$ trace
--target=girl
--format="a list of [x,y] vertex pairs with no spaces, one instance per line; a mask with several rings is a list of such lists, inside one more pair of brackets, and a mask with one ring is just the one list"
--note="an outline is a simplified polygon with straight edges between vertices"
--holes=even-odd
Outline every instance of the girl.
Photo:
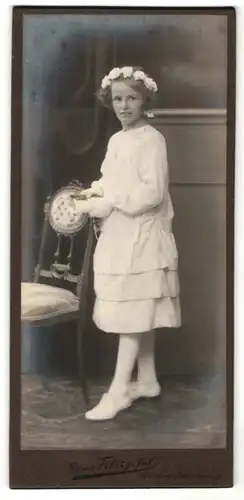
[[[173,215],[173,209],[168,189],[168,169],[165,138],[146,121],[145,114],[157,90],[157,85],[148,75],[134,67],[113,68],[102,81],[98,96],[105,106],[112,108],[122,126],[122,130],[114,134],[109,141],[106,155],[101,168],[101,178],[81,194],[86,194],[86,200],[76,201],[77,210],[102,219],[101,231],[94,255],[94,285],[96,297],[93,316],[95,324],[102,330],[119,334],[119,343],[116,368],[112,382],[108,390],[102,397],[98,405],[86,413],[86,419],[99,420],[111,419],[120,411],[129,407],[137,397],[154,397],[160,395],[160,386],[156,377],[154,346],[154,329],[162,327],[179,327],[181,322],[178,274],[178,255],[171,226]],[[131,383],[131,377],[136,359],[138,364],[138,377],[136,382]]]

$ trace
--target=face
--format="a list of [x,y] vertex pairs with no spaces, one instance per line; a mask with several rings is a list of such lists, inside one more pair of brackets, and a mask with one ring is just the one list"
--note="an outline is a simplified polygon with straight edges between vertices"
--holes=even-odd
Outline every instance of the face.
[[143,115],[143,97],[140,91],[136,90],[130,86],[130,82],[129,79],[125,81],[116,81],[112,82],[111,88],[111,92],[113,109],[117,117],[121,123],[123,128],[129,127],[137,122]]

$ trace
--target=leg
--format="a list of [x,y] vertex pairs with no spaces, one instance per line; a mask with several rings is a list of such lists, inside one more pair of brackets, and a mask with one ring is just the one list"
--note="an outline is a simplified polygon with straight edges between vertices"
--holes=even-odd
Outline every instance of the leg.
[[153,384],[157,383],[156,369],[155,364],[155,331],[145,332],[142,336],[138,357],[138,380],[143,384]]
[[109,391],[110,393],[115,394],[119,393],[119,394],[127,392],[128,390],[129,383],[136,359],[138,355],[141,337],[140,334],[130,334],[126,335],[120,335],[119,345],[115,372]]
[[138,378],[137,382],[130,384],[130,392],[132,399],[136,399],[139,397],[154,397],[160,395],[160,387],[157,379],[155,363],[155,331],[145,332],[142,334],[138,356]]
[[86,418],[92,420],[103,420],[112,418],[121,410],[129,407],[132,401],[129,395],[129,383],[134,365],[139,351],[140,338],[141,338],[140,334],[121,334],[119,340],[119,345],[115,373],[111,384],[107,393],[104,394],[98,405],[90,411],[86,413]]

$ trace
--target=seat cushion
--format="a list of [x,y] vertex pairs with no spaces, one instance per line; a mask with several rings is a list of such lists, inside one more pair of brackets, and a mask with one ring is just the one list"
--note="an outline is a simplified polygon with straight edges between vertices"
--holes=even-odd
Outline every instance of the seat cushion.
[[79,299],[71,291],[61,288],[37,283],[21,282],[21,319],[27,321],[37,321],[42,319],[46,319],[63,314],[78,311],[79,305]]

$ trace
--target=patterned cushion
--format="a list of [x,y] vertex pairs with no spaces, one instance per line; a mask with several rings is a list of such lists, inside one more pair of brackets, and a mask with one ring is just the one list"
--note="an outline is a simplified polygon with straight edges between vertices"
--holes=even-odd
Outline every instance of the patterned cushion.
[[38,283],[21,282],[21,320],[34,321],[49,318],[63,314],[77,311],[79,307],[79,299],[71,292],[62,288],[55,287]]

